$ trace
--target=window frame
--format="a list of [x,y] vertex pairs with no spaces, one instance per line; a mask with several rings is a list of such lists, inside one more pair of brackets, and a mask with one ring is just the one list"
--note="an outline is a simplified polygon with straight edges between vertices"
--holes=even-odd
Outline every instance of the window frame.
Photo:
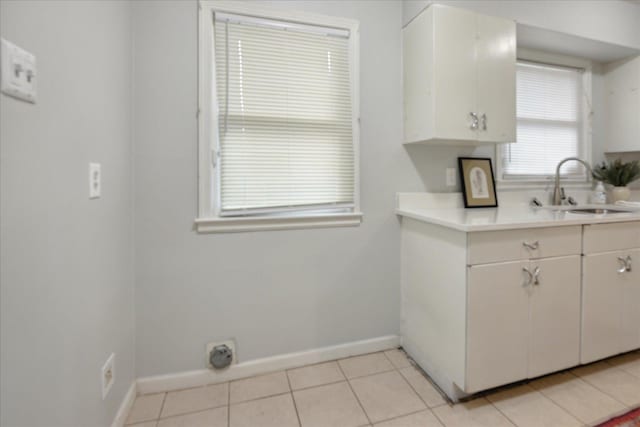
[[[205,0],[199,2],[198,38],[198,205],[195,226],[196,230],[201,233],[226,232],[357,226],[361,223],[363,214],[360,210],[360,118],[359,85],[360,81],[359,64],[359,22],[351,19],[326,16],[310,13],[276,9],[257,4],[247,4],[224,0]],[[220,179],[217,155],[220,142],[218,136],[218,115],[216,99],[214,38],[214,16],[215,12],[244,15],[254,18],[276,20],[299,24],[334,28],[349,31],[350,69],[352,105],[352,127],[354,166],[354,196],[353,207],[341,212],[331,210],[321,211],[313,211],[302,209],[268,215],[220,216],[219,185]]]
[[[593,103],[593,87],[592,83],[593,65],[591,61],[582,58],[524,48],[519,48],[517,54],[517,61],[533,62],[551,66],[568,67],[583,69],[582,84],[583,93],[582,100],[582,110],[580,143],[578,157],[592,165]],[[535,177],[515,178],[507,179],[503,178],[504,172],[502,150],[502,143],[495,146],[496,170],[496,183],[497,189],[520,189],[524,188],[533,189],[546,188],[553,183],[554,176],[547,176],[543,178]],[[586,174],[578,178],[572,177],[563,177],[565,187],[580,188],[591,188]]]

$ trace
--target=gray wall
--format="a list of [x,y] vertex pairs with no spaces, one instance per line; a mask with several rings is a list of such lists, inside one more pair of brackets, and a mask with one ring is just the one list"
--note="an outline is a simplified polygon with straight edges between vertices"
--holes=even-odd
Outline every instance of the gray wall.
[[195,1],[134,2],[135,86],[135,142],[137,374],[143,376],[204,368],[204,349],[207,342],[235,337],[241,361],[399,333],[399,225],[393,209],[396,190],[425,190],[401,142],[401,3],[396,1],[293,1],[268,2],[280,7],[359,19],[361,24],[361,104],[362,120],[361,153],[362,209],[365,216],[361,227],[287,231],[199,235],[192,231],[197,201],[197,123],[195,117],[197,101],[197,6]]
[[[444,184],[445,167],[456,167],[457,155],[494,156],[494,147],[477,148],[402,146],[401,51],[401,25],[426,5],[427,1],[268,1],[277,7],[355,18],[361,21],[362,203],[366,221],[358,228],[199,235],[192,230],[197,207],[197,124],[195,116],[197,103],[197,6],[195,1],[156,1],[134,2],[134,129],[135,147],[136,291],[137,375],[146,376],[203,368],[205,343],[234,337],[237,341],[239,360],[243,361],[395,333],[399,331],[399,242],[398,221],[393,212],[395,191],[454,191]],[[636,11],[616,3],[618,25],[600,33],[602,40],[630,44],[636,43],[636,15],[627,20],[622,12]],[[531,12],[532,2],[473,1],[474,7],[488,10],[509,3],[501,13],[532,16],[529,25],[541,24],[545,14]],[[592,24],[605,21],[612,16],[594,14],[575,25],[575,11],[564,1],[558,14],[578,35],[593,35]],[[599,11],[604,3],[595,4]]]
[[[124,1],[41,1],[4,1],[0,2],[0,29],[2,36],[35,54],[38,66],[38,100],[35,106],[0,94],[0,301],[0,371],[0,425],[5,426],[109,426],[134,376],[132,193],[131,112],[131,53],[130,4]],[[111,351],[116,353],[116,382],[106,401],[101,399],[100,370]],[[88,165],[90,161],[102,162],[103,197],[94,201],[88,200]]]

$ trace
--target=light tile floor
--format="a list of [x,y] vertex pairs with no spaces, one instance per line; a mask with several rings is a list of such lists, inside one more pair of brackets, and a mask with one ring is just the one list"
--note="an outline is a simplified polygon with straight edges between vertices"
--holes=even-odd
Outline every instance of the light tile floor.
[[390,427],[565,427],[594,425],[640,405],[640,350],[593,364],[482,394],[473,400],[453,405],[447,402],[420,370],[416,368],[401,350],[390,350],[223,383],[171,392],[138,396],[127,419],[127,425],[141,427],[349,427],[369,426]]

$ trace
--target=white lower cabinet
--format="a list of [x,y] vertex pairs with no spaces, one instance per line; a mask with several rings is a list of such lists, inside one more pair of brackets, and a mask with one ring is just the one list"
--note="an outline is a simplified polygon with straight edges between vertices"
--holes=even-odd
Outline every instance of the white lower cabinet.
[[580,341],[580,255],[563,257],[470,266],[468,270],[467,311],[467,359],[465,392],[470,393],[527,378],[531,378],[579,364]]
[[634,249],[602,253],[585,254],[583,264],[583,301],[582,324],[582,344],[581,363],[587,363],[617,354],[640,348],[640,249]]
[[547,374],[640,348],[640,221],[492,231],[464,232],[404,217],[402,224],[402,346],[452,400],[456,400],[486,389]]
[[474,232],[468,233],[404,217],[402,224],[402,346],[452,400],[457,400],[475,392],[561,370],[578,364],[580,357],[580,279],[582,226],[570,226]]

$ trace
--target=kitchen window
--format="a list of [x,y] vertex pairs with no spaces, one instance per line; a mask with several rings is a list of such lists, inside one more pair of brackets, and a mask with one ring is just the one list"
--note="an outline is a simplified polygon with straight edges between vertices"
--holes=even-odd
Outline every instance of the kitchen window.
[[356,225],[360,224],[358,173],[359,108],[358,97],[358,22],[305,14],[281,13],[255,7],[248,10],[241,4],[214,1],[202,3],[200,26],[200,196],[199,217],[196,222],[199,231],[213,232]]
[[[559,161],[567,157],[577,157],[590,161],[590,125],[589,120],[591,116],[590,97],[590,64],[585,61],[571,61],[566,65],[554,58],[555,63],[524,59],[519,59],[517,65],[516,85],[517,101],[517,142],[513,144],[501,144],[497,149],[499,179],[503,182],[536,182],[547,181],[554,176],[556,167]],[[577,181],[586,180],[585,170],[578,163],[572,163],[562,167],[561,174],[565,179]]]

